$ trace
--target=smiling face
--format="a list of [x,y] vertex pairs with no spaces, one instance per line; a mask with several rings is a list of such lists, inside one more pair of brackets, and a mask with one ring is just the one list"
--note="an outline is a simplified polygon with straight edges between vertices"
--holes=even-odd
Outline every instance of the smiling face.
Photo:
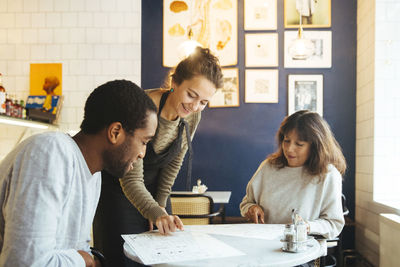
[[184,118],[191,114],[195,112],[199,112],[203,110],[216,92],[216,88],[214,84],[205,77],[201,75],[198,75],[189,80],[185,80],[179,85],[173,82],[172,83],[173,92],[169,94],[167,101],[174,113],[176,113],[179,117]]
[[105,166],[104,169],[114,176],[118,177],[122,177],[129,171],[133,168],[133,165],[136,161],[145,156],[147,143],[150,141],[155,134],[157,126],[157,117],[156,113],[152,112],[148,114],[146,121],[147,121],[145,128],[140,128],[135,130],[133,135],[129,134],[124,130],[122,128],[121,134],[124,139],[120,144],[104,152],[104,162]]
[[310,142],[303,141],[299,139],[298,135],[296,130],[293,130],[284,136],[282,143],[282,149],[285,157],[288,163],[288,167],[298,167],[303,166],[308,159],[310,154],[311,144]]

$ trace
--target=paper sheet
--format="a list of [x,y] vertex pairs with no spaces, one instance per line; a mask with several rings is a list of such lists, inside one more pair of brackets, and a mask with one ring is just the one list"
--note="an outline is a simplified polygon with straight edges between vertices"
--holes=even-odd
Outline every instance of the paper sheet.
[[189,225],[185,226],[185,231],[189,231],[195,233],[200,233],[222,235],[234,236],[238,237],[251,238],[270,240],[280,239],[282,237],[284,229],[284,224],[222,224],[218,225],[214,224],[215,225]]
[[136,254],[142,262],[143,264],[147,265],[180,261],[198,260],[203,259],[212,258],[227,257],[245,255],[244,253],[204,233],[197,233],[185,231],[179,231],[167,236],[164,236],[156,232],[149,232],[140,234],[122,235],[123,238]]

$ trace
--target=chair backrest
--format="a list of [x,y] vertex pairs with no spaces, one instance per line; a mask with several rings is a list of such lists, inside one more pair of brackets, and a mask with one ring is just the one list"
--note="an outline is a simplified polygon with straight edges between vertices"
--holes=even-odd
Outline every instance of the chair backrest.
[[211,197],[205,195],[197,194],[183,194],[185,195],[177,194],[171,194],[171,200],[172,214],[176,215],[180,217],[184,225],[210,224],[210,218],[216,215],[212,215],[213,205],[213,201]]

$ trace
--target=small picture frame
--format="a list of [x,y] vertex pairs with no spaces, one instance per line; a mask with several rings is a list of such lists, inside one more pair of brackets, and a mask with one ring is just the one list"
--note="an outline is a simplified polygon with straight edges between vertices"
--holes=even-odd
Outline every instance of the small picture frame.
[[294,59],[290,56],[289,52],[289,48],[293,41],[297,38],[298,32],[296,31],[285,31],[284,36],[284,68],[332,68],[332,31],[303,31],[303,37],[311,40],[314,44],[315,49],[312,55],[306,59],[302,60]]
[[219,89],[215,94],[209,103],[209,108],[230,107],[239,107],[239,81],[238,68],[223,68],[222,71],[224,84],[223,88]]
[[277,30],[277,0],[244,0],[244,30]]
[[245,35],[245,67],[278,67],[278,33],[250,33]]
[[300,18],[301,16],[302,28],[327,28],[331,27],[331,0],[284,0],[284,22],[285,28],[299,28]]
[[316,112],[323,116],[323,75],[288,75],[288,115],[300,110],[308,110]]
[[278,103],[278,70],[275,69],[271,70],[249,69],[245,71],[245,103]]

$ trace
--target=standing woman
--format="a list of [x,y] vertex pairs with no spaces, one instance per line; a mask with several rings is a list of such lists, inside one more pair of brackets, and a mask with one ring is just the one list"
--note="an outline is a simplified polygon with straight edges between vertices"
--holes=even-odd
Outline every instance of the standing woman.
[[281,224],[292,223],[291,213],[292,209],[297,209],[300,216],[305,220],[309,233],[322,235],[326,238],[333,238],[339,235],[344,225],[344,219],[341,200],[342,188],[342,177],[346,168],[346,163],[340,147],[333,135],[328,124],[318,113],[303,110],[286,117],[282,122],[277,134],[278,148],[276,152],[268,156],[266,160],[262,162],[254,175],[247,185],[246,194],[240,205],[241,215],[256,223]]
[[[148,95],[158,107],[158,126],[155,137],[147,146],[146,155],[142,155],[143,159],[138,161],[127,175],[118,180],[106,172],[102,172],[102,189],[99,203],[94,220],[94,246],[101,251],[106,258],[108,266],[135,266],[139,265],[124,257],[122,234],[141,233],[152,229],[155,224],[161,234],[167,234],[183,227],[181,220],[176,216],[170,215],[169,194],[180,169],[186,152],[191,149],[191,141],[201,118],[201,113],[217,90],[223,86],[222,74],[218,59],[207,49],[198,47],[192,55],[180,62],[167,78],[167,89],[156,89],[146,90]],[[187,173],[190,175],[190,159]]]

